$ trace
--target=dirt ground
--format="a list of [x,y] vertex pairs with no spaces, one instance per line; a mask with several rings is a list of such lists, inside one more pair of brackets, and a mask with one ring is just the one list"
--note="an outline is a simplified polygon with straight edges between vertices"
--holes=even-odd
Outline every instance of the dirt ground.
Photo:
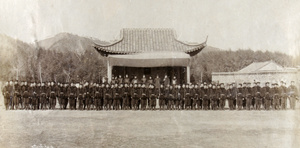
[[[63,111],[58,110],[52,111],[26,111],[22,110],[14,111],[5,111],[3,105],[0,105],[0,147],[93,147],[193,147],[241,147],[245,148],[262,147],[277,147],[283,148],[291,147],[300,148],[300,110],[272,111],[167,111],[71,111],[67,110]],[[0,101],[3,101],[1,97]]]

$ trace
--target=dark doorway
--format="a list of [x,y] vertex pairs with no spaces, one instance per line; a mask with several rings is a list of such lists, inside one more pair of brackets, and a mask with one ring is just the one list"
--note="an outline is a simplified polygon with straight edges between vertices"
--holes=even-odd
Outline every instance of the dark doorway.
[[178,82],[181,84],[186,82],[186,68],[184,67],[145,67],[147,68],[139,67],[126,67],[114,66],[112,70],[112,74],[113,76],[117,76],[120,75],[124,77],[127,73],[129,77],[133,78],[133,76],[137,76],[139,80],[144,75],[148,78],[149,76],[153,76],[151,77],[154,78],[158,75],[162,80],[166,74],[168,76],[170,80],[175,76],[176,76]]

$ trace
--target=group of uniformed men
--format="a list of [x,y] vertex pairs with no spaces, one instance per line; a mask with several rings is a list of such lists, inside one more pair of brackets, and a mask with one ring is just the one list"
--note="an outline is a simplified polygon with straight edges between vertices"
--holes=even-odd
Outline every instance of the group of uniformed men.
[[120,110],[118,109],[127,110],[156,110],[156,101],[160,110],[212,110],[224,110],[226,99],[230,110],[240,110],[244,109],[251,110],[259,110],[263,109],[268,110],[279,110],[287,108],[287,100],[289,100],[291,109],[295,109],[296,101],[298,98],[298,90],[293,81],[288,88],[285,82],[281,82],[280,86],[276,83],[271,84],[268,82],[262,87],[260,82],[255,82],[253,87],[248,83],[238,84],[237,88],[235,83],[230,84],[227,88],[223,83],[219,84],[207,84],[206,82],[199,84],[186,84],[178,85],[175,77],[170,81],[166,75],[162,84],[158,76],[153,80],[150,76],[148,80],[144,76],[140,81],[135,77],[130,82],[127,74],[124,80],[120,75],[119,78],[112,79],[111,83],[106,82],[102,83],[66,83],[45,82],[39,83],[33,82],[29,83],[25,81],[20,83],[17,81],[8,81],[2,90],[6,110],[11,109],[30,109],[35,110],[56,109],[57,101],[60,109],[67,109],[68,104],[70,110]]

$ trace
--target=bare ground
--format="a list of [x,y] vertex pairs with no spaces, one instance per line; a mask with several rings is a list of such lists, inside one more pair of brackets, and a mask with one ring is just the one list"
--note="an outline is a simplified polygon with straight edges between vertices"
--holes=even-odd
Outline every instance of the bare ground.
[[[26,111],[22,110],[14,111],[5,111],[0,104],[0,147],[102,147],[219,147],[241,147],[245,148],[262,147],[291,147],[300,148],[300,110],[274,111],[175,111],[68,111],[70,110],[62,111],[58,110],[52,111]],[[1,97],[0,101],[3,101]]]

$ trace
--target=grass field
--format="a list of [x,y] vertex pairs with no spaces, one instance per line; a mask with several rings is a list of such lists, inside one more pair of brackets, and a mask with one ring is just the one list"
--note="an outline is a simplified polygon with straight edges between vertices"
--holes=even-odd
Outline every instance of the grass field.
[[300,148],[300,110],[272,111],[167,111],[71,111],[67,110],[63,111],[58,110],[50,111],[26,111],[22,110],[14,111],[5,111],[0,104],[0,147],[8,148],[9,147],[131,147],[215,147],[240,147],[244,148],[263,147],[272,147],[284,148],[291,147]]
[[286,111],[99,111],[61,111],[57,110],[53,111],[7,111],[1,110],[0,117],[0,147],[33,147],[37,146],[50,147],[185,147],[252,147],[300,147],[300,124],[299,110],[295,111],[290,110]]

